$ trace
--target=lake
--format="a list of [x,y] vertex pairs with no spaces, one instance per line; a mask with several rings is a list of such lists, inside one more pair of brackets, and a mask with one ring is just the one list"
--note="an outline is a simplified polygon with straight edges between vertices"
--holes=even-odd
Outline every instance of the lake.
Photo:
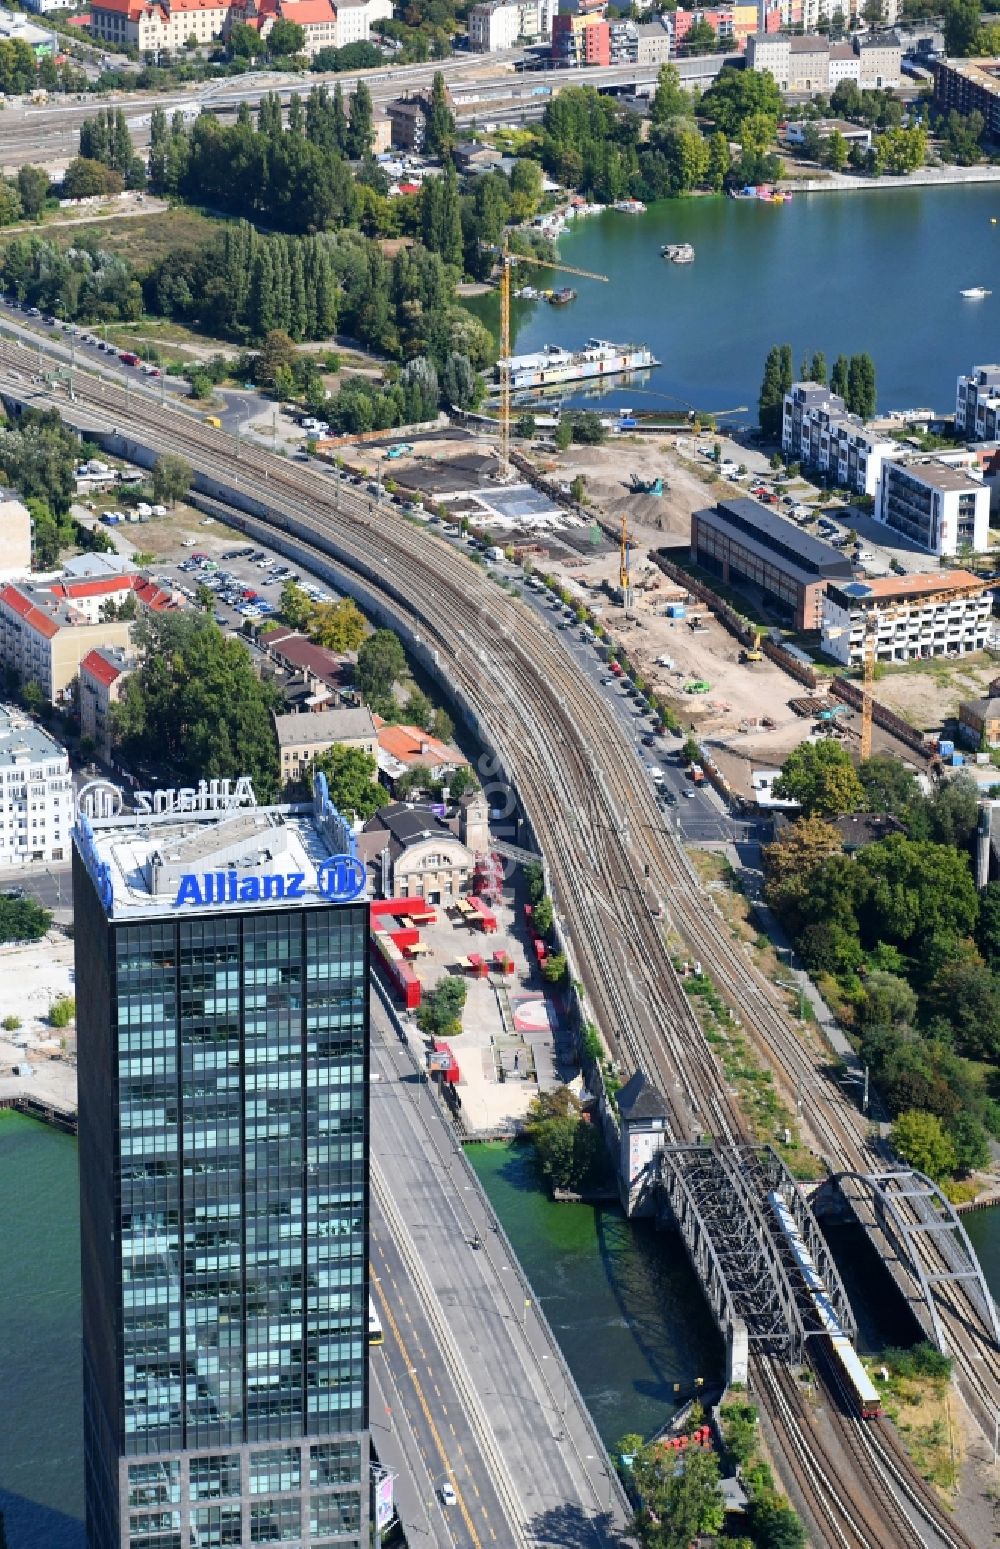
[[[512,314],[518,354],[551,342],[574,348],[591,336],[648,344],[661,364],[636,386],[618,386],[602,402],[650,409],[688,406],[716,412],[741,408],[734,422],[754,420],[764,359],[772,343],[791,343],[796,367],[804,354],[823,349],[831,367],[836,354],[869,351],[876,364],[879,408],[931,406],[944,412],[954,409],[957,374],[1000,357],[1000,184],[803,195],[782,206],[715,197],[660,201],[641,217],[612,212],[579,220],[559,241],[560,254],[567,263],[610,276],[610,285],[573,278],[579,297],[566,307],[514,301]],[[679,267],[660,257],[660,246],[667,241],[689,241],[696,249],[695,263]],[[958,291],[974,284],[994,289],[995,294],[979,302],[962,299]],[[495,330],[498,301],[492,296],[479,306]],[[546,283],[543,271],[532,271],[533,283]]]

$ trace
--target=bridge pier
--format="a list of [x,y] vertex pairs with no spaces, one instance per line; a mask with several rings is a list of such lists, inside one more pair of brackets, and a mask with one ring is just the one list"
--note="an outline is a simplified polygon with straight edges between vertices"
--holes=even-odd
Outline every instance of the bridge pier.
[[726,1382],[727,1388],[735,1384],[747,1385],[748,1379],[749,1351],[749,1339],[746,1323],[737,1317],[730,1325],[726,1337]]

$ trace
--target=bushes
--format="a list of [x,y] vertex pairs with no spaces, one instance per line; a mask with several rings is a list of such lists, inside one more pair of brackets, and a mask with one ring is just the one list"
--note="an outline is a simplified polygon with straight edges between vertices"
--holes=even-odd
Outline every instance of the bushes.
[[54,1028],[63,1029],[67,1028],[76,1018],[76,1005],[75,998],[71,996],[59,996],[51,1005],[49,1011],[49,1022]]

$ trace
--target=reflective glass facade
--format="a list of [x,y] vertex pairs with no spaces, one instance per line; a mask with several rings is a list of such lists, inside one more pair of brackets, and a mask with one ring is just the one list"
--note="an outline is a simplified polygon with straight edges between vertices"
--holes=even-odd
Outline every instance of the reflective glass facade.
[[277,908],[223,906],[206,913],[146,912],[142,919],[108,919],[79,855],[75,857],[88,1549],[190,1549],[239,1544],[353,1545],[367,1542],[368,924],[366,903]]

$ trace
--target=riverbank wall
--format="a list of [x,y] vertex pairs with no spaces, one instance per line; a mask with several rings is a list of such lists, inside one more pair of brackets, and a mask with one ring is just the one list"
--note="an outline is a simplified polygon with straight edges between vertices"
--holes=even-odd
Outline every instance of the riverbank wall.
[[780,191],[796,193],[837,193],[841,192],[893,190],[911,187],[937,187],[1000,182],[1000,166],[989,165],[968,167],[926,167],[905,175],[876,177],[828,172],[824,177],[800,179],[784,179],[775,185]]

